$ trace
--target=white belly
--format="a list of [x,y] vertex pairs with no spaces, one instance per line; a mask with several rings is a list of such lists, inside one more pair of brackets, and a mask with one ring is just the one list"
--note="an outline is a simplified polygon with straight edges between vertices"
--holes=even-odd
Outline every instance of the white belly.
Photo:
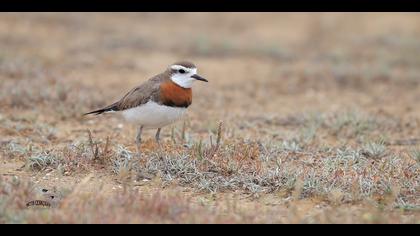
[[158,104],[152,101],[150,101],[143,105],[134,108],[128,109],[123,111],[122,114],[126,120],[130,122],[140,126],[144,126],[144,128],[160,128],[164,126],[168,125],[176,121],[181,118],[184,114],[187,108],[170,107]]

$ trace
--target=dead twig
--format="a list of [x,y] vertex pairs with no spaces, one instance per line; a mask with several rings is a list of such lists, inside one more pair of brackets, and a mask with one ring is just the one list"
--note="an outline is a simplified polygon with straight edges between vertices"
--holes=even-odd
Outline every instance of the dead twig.
[[216,147],[215,151],[217,151],[219,149],[221,140],[222,139],[222,135],[223,121],[220,121],[219,123],[217,137],[216,143]]
[[93,142],[92,134],[90,130],[87,130],[89,139],[89,145],[91,149],[93,157],[93,160],[97,159],[99,157],[98,152],[99,154],[99,148],[97,144]]

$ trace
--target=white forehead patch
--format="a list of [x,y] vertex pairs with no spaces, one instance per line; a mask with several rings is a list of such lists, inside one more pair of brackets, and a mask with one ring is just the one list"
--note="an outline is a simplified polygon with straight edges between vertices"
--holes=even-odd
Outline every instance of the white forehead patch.
[[179,65],[171,65],[171,69],[177,70],[182,69],[186,70],[187,68],[183,66]]
[[182,69],[186,71],[196,71],[196,68],[188,68],[181,65],[172,65],[170,68],[174,70],[178,70]]

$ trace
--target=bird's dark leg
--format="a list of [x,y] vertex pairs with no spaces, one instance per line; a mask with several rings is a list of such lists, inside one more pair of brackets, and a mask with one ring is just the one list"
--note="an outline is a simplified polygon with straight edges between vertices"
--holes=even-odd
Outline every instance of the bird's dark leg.
[[140,155],[141,151],[140,153],[141,140],[141,136],[143,128],[143,126],[140,126],[138,129],[136,138],[136,142],[138,155]]
[[161,128],[158,128],[155,136],[156,141],[159,146],[160,146],[160,134]]

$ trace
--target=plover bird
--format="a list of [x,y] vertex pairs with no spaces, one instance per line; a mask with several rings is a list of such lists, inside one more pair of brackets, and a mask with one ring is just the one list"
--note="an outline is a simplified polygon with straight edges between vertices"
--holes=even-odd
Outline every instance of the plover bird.
[[157,129],[155,139],[159,145],[161,128],[170,124],[176,121],[182,117],[192,102],[192,85],[196,80],[208,82],[206,79],[198,75],[196,66],[193,63],[184,61],[175,63],[171,65],[162,73],[151,78],[141,85],[134,88],[118,101],[104,108],[86,113],[83,115],[95,114],[97,115],[110,112],[116,112],[121,113],[124,118],[129,122],[134,124],[138,127],[136,139],[137,149],[140,153],[141,136],[144,129]]

